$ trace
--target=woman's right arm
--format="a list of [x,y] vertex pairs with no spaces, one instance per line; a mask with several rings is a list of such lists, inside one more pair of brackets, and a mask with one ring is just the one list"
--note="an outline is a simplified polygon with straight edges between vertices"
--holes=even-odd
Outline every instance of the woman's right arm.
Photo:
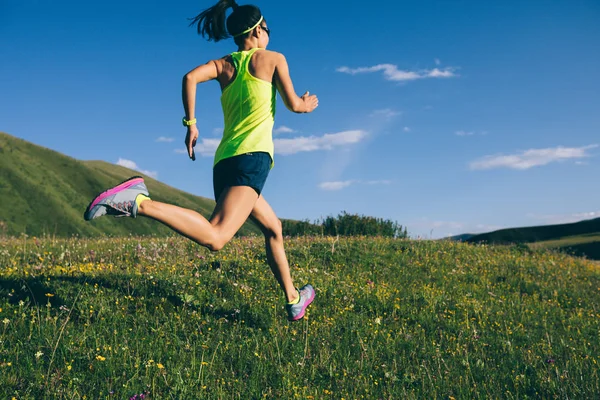
[[311,95],[307,92],[299,98],[294,89],[292,81],[289,72],[289,68],[285,57],[281,54],[277,52],[276,57],[275,75],[274,75],[276,87],[280,94],[284,103],[289,110],[296,113],[308,113],[313,111],[318,105],[318,99],[316,95]]
[[[197,84],[218,78],[218,71],[216,61],[209,61],[209,62],[196,68],[185,75],[182,82],[182,98],[185,114],[185,118],[189,121],[195,119],[195,110],[196,88]],[[196,124],[187,127],[187,133],[185,141],[189,157],[193,160],[195,160],[194,148],[199,134]]]

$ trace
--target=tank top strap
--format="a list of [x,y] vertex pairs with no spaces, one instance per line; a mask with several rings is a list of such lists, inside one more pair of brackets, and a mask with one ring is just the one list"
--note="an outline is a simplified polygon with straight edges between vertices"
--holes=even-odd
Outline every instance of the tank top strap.
[[247,51],[242,51],[231,53],[231,56],[235,66],[237,75],[244,75],[249,72],[249,64],[253,54],[258,50],[261,50],[261,48],[254,48]]

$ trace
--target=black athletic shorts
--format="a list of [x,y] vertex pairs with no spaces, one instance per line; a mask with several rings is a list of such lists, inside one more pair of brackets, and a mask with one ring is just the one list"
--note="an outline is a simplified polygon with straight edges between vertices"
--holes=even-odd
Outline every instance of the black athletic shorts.
[[213,169],[213,185],[215,201],[218,201],[223,191],[228,188],[234,186],[248,186],[254,189],[260,195],[267,178],[272,162],[270,154],[266,152],[251,152],[223,159],[216,164]]

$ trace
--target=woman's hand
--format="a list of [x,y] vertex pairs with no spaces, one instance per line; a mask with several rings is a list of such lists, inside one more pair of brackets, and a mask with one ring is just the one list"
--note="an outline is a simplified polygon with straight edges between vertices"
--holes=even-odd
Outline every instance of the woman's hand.
[[308,91],[301,97],[301,98],[304,104],[304,111],[305,113],[309,113],[313,111],[317,106],[318,108],[318,99],[316,95],[310,95]]
[[300,97],[297,96],[289,73],[289,68],[285,57],[279,53],[275,53],[276,65],[274,76],[274,82],[281,97],[284,103],[289,110],[296,113],[308,113],[313,111],[318,105],[318,100],[316,95],[310,95],[308,91]]
[[199,134],[198,128],[197,128],[196,124],[192,125],[187,128],[187,133],[185,141],[189,156],[192,161],[195,161],[195,155],[194,148],[196,144]]

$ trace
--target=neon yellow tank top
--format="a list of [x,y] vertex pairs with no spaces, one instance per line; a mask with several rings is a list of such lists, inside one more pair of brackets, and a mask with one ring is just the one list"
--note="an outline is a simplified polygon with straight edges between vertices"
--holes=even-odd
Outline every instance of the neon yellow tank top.
[[236,78],[223,90],[221,101],[224,117],[224,128],[223,137],[216,151],[213,166],[223,159],[250,152],[268,152],[273,160],[274,149],[272,134],[276,105],[276,87],[271,83],[257,78],[250,74],[248,66],[252,56],[259,48],[255,48],[250,50],[230,53],[236,69]]

